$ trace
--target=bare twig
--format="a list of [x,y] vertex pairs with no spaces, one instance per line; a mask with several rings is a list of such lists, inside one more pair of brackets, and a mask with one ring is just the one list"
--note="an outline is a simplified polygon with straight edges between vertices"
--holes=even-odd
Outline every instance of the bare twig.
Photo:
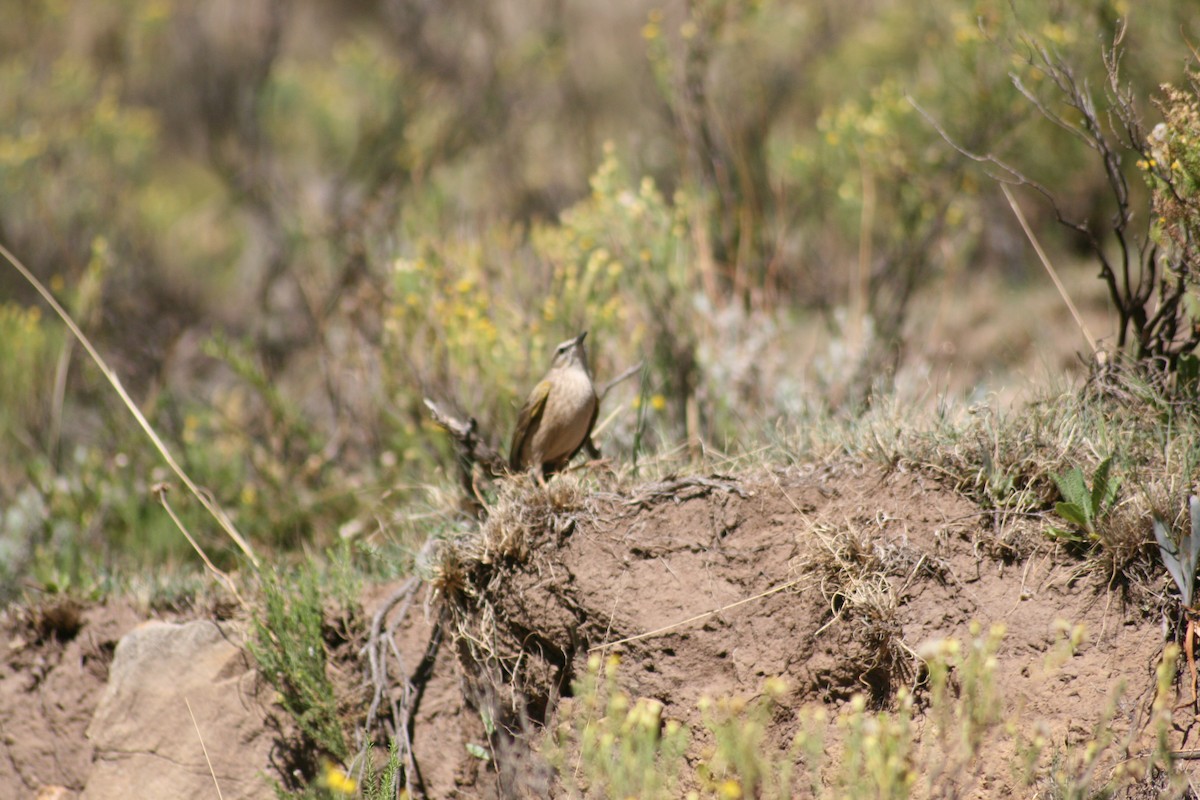
[[[411,673],[395,639],[396,629],[405,619],[422,584],[417,577],[409,579],[390,595],[373,615],[368,641],[361,652],[366,655],[370,673],[367,680],[374,689],[363,733],[368,740],[380,719],[379,710],[384,701],[388,703],[389,721],[384,727],[395,742],[404,765],[405,787],[409,797],[423,797],[427,793],[412,743],[412,731],[419,702],[430,676],[442,637],[440,623],[435,623],[423,656]],[[398,698],[392,687],[392,672],[389,668],[389,660],[395,661],[394,680],[399,682]]]
[[1024,215],[1007,185],[1001,182],[1001,189],[1004,194],[1018,221],[1046,270],[1049,274],[1055,286],[1071,313],[1075,321],[1094,354],[1099,352],[1098,344],[1090,332],[1060,278],[1029,225]]
[[709,494],[715,490],[737,495],[743,499],[748,499],[748,493],[738,486],[736,480],[718,476],[709,477],[694,476],[682,478],[674,478],[663,481],[647,484],[639,489],[638,493],[624,502],[626,506],[647,507],[657,502],[668,500],[679,502]]
[[509,465],[499,451],[479,435],[477,420],[473,417],[464,418],[447,410],[429,398],[425,398],[424,402],[435,422],[450,434],[456,443],[459,480],[463,493],[464,509],[470,513],[482,517],[485,512],[485,506],[476,488],[474,467],[477,463],[494,478],[509,474]]
[[635,375],[643,368],[644,362],[640,362],[628,368],[606,383],[598,393],[598,398],[602,403],[609,391],[622,382]]
[[[1096,341],[1088,334],[1048,260],[1033,237],[1007,187],[1027,184],[1047,200],[1058,223],[1081,235],[1093,253],[1118,318],[1116,349],[1128,353],[1147,372],[1172,373],[1182,357],[1200,347],[1200,330],[1188,323],[1185,301],[1189,288],[1183,276],[1193,269],[1185,256],[1166,254],[1155,244],[1149,226],[1155,214],[1145,214],[1147,228],[1134,237],[1129,229],[1136,217],[1129,184],[1122,167],[1122,155],[1135,154],[1152,164],[1147,137],[1131,90],[1120,81],[1121,42],[1125,26],[1119,26],[1110,45],[1102,50],[1108,112],[1099,111],[1090,88],[1061,57],[1028,35],[1021,40],[1028,49],[1020,55],[1030,68],[1039,71],[1056,90],[1062,103],[1076,113],[1061,114],[1013,73],[1013,85],[1039,114],[1098,154],[1115,208],[1108,226],[1118,245],[1115,258],[1099,232],[1087,221],[1068,218],[1049,189],[993,155],[974,153],[959,145],[937,121],[910,98],[910,102],[953,150],[982,165],[991,178],[1001,183],[1018,218],[1095,353]],[[1169,169],[1151,167],[1167,193],[1177,193]]]
[[507,463],[499,451],[479,435],[477,420],[473,417],[464,418],[449,411],[433,400],[425,397],[424,402],[435,422],[449,433],[457,442],[461,458],[465,459],[469,464],[477,464],[496,476],[507,474],[508,470]]
[[762,599],[795,586],[807,579],[803,576],[773,587],[758,594],[691,617],[651,631],[598,645],[589,648],[588,652],[594,652],[645,639],[654,637],[689,624],[703,620],[715,615],[754,601]]

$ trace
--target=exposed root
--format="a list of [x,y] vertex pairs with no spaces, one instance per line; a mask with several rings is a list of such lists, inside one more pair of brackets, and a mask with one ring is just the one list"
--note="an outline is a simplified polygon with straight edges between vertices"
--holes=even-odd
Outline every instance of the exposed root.
[[[410,672],[405,658],[396,643],[395,631],[406,617],[422,585],[420,578],[409,579],[386,599],[373,616],[368,641],[360,653],[366,656],[370,672],[367,681],[373,688],[372,698],[359,742],[360,753],[364,753],[373,731],[380,725],[395,742],[403,765],[405,787],[409,797],[425,797],[427,793],[412,743],[412,728],[442,640],[442,627],[440,621],[435,623],[422,657]],[[386,715],[379,713],[386,702]]]

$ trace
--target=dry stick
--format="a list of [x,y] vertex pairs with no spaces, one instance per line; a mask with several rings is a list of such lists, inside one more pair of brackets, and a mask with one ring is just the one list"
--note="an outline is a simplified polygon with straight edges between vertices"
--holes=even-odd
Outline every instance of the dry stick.
[[169,487],[167,483],[159,483],[152,487],[152,491],[157,497],[174,523],[214,576],[223,583],[233,596],[243,608],[250,608],[241,596],[229,575],[215,566],[194,538],[183,524],[167,500],[167,491]]
[[759,594],[740,600],[717,609],[712,610],[652,631],[591,647],[587,652],[593,652],[644,639],[653,637],[676,628],[681,627],[737,607],[750,602],[764,598],[789,588],[806,579],[799,578],[771,588]]
[[597,436],[602,433],[613,420],[619,415],[625,411],[625,407],[619,406],[611,411],[606,418],[595,426],[589,435],[593,437]]
[[[598,401],[602,402],[611,389],[641,371],[645,362],[640,362],[628,368],[604,385],[598,393]],[[588,437],[598,436],[625,408],[619,406],[610,412],[604,420],[594,427]]]
[[612,388],[636,374],[643,368],[644,362],[640,362],[628,368],[618,375],[606,383],[598,393],[598,399],[602,401]]
[[1099,352],[1098,344],[1089,331],[1058,275],[1031,229],[1007,185],[1001,182],[1000,186],[1007,200],[1023,230],[1051,278],[1054,284],[1073,316],[1075,321],[1089,345],[1094,355]]
[[210,760],[209,755],[197,722],[186,695],[184,699],[190,717],[197,734],[209,770],[214,782],[219,800],[223,800],[223,798],[216,775]]
[[851,301],[853,333],[856,339],[854,346],[861,349],[865,346],[866,330],[866,323],[872,254],[872,233],[875,204],[875,184],[873,175],[866,165],[861,148],[858,150],[862,183],[862,205],[860,217],[859,250],[856,273],[851,283]]
[[168,465],[248,558],[255,569],[259,567],[258,560],[249,544],[236,529],[224,511],[215,502],[211,501],[183,470],[125,390],[119,378],[107,363],[68,313],[41,282],[1,243],[0,253],[42,297],[63,321],[88,353]]

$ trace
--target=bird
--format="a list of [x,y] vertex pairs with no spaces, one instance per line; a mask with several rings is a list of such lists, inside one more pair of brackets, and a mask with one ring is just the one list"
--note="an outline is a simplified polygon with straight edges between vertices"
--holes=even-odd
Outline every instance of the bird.
[[516,473],[536,468],[539,478],[543,479],[560,470],[587,444],[598,414],[599,400],[588,369],[584,340],[588,331],[584,331],[577,336],[560,343],[556,348],[550,369],[529,395],[520,411],[511,444],[509,466]]

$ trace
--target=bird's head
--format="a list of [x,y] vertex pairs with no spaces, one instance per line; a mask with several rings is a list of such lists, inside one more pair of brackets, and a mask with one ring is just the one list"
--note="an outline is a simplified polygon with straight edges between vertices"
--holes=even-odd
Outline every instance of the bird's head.
[[575,366],[580,366],[586,369],[587,360],[585,348],[583,342],[588,332],[584,331],[576,337],[567,340],[559,344],[555,351],[551,369],[557,369]]

